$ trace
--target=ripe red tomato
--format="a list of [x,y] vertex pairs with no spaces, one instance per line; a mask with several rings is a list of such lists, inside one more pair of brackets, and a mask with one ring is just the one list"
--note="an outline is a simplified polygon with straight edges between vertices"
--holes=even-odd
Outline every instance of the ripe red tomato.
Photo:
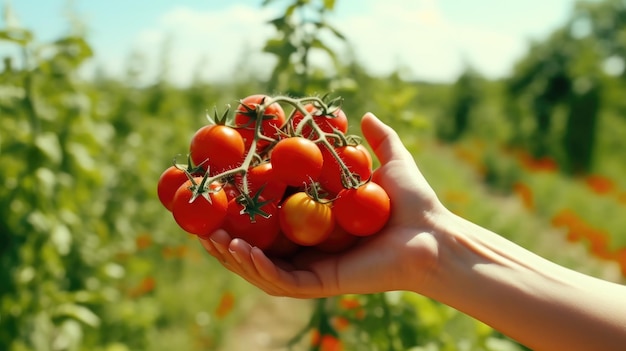
[[337,223],[348,232],[354,235],[361,236],[366,236],[374,234],[381,230],[387,222],[390,216],[390,211],[391,207],[390,200],[384,189],[374,182],[370,181],[355,189],[345,189],[341,191],[333,202],[333,210]]
[[292,137],[281,140],[272,149],[270,157],[271,163],[273,169],[274,177],[290,186],[299,187],[316,180],[321,172],[323,164],[323,156],[321,151],[315,143],[308,139],[300,137]]
[[210,167],[210,175],[216,175],[230,169],[238,167],[243,161],[245,154],[245,147],[244,142],[240,134],[233,128],[223,125],[211,125],[204,126],[197,130],[192,139],[190,145],[190,156],[194,166],[202,165],[204,169]]
[[[210,191],[205,189],[203,194],[199,195],[192,201],[194,189],[202,183],[202,177],[194,177],[195,187],[189,179],[179,187],[174,196],[172,208],[172,213],[175,220],[180,227],[187,232],[201,236],[205,236],[210,234],[221,226],[225,218],[228,206],[228,202],[226,194],[219,184],[215,183],[210,185]],[[210,201],[204,197],[205,193],[210,199]]]
[[164,170],[159,179],[157,186],[157,194],[160,201],[165,208],[171,212],[174,195],[180,186],[188,180],[188,178],[182,166],[173,166],[173,165]]
[[[324,115],[312,104],[306,104],[304,107],[306,111],[312,114],[314,123],[324,132],[328,133],[332,133],[337,130],[345,134],[348,129],[348,122],[347,117],[343,111],[339,108],[335,110],[332,114]],[[304,117],[304,114],[297,110],[291,118],[292,127],[295,129]],[[302,132],[302,136],[308,138],[311,136],[313,129],[308,125],[303,127]]]
[[354,246],[359,239],[360,238],[349,233],[339,225],[335,225],[334,229],[326,240],[315,246],[315,248],[323,252],[330,253],[338,253],[346,250]]
[[[254,136],[253,132],[257,121],[255,111],[256,107],[271,97],[261,94],[256,94],[245,97],[241,102],[237,108],[234,120],[235,125],[238,129],[251,130],[250,136],[244,136],[249,146]],[[279,103],[273,103],[265,108],[261,125],[261,134],[274,139],[277,137],[277,132],[285,122],[285,112]],[[267,141],[260,141],[258,145],[260,151],[269,144]]]
[[368,164],[370,169],[373,169],[373,161],[372,156],[369,150],[363,144],[359,144],[355,146],[357,147],[356,148],[362,151],[366,156],[368,160]]
[[279,208],[279,218],[281,230],[288,239],[299,245],[306,246],[311,246],[316,245],[324,241],[331,233],[335,225],[334,215],[329,203],[324,203],[316,201],[304,192],[297,192],[286,199]]
[[[357,180],[363,182],[368,180],[372,173],[371,164],[370,162],[371,158],[367,156],[363,150],[351,145],[334,148],[337,154],[348,168],[350,173],[357,176]],[[323,153],[324,161],[322,170],[319,177],[319,182],[322,187],[331,194],[335,195],[345,188],[343,182],[346,181],[344,172],[335,158],[327,148],[322,146],[321,149]]]
[[[288,184],[278,180],[274,177],[272,165],[270,162],[264,162],[248,169],[247,174],[248,187],[249,195],[252,196],[256,195],[258,191],[262,188],[261,196],[268,200],[277,202],[282,199]],[[240,188],[242,187],[242,183],[243,177],[238,174],[235,178]]]
[[235,184],[228,182],[230,183],[226,183],[223,185],[223,189],[227,197],[228,202],[229,201],[239,196],[240,195],[240,191],[239,190]]
[[[280,230],[279,220],[277,215],[278,209],[276,204],[272,202],[268,202],[261,207],[262,211],[269,215],[268,219],[259,215],[255,215],[253,222],[248,213],[242,213],[244,206],[235,198],[229,201],[227,213],[222,228],[228,232],[232,238],[241,238],[250,244],[263,250],[269,247],[276,239]],[[259,202],[265,201],[262,197],[258,197]]]
[[[254,129],[248,128],[238,127],[233,128],[241,135],[242,139],[244,142],[244,146],[245,150],[250,150],[251,145],[254,138]],[[269,142],[265,141],[259,141],[257,144],[257,148],[256,152],[259,153],[268,145],[269,145]]]

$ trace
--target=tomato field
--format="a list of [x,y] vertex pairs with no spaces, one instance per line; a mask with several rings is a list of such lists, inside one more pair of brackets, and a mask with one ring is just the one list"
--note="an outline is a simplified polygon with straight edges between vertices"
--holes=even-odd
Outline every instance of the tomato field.
[[[324,20],[306,36],[297,11],[306,10],[320,16],[333,11],[335,1],[297,1],[283,9],[281,16],[267,26],[275,26],[277,37],[265,43],[264,52],[275,57],[277,63],[267,80],[252,75],[223,84],[198,80],[181,88],[161,74],[150,84],[140,84],[137,77],[145,63],[139,56],[128,60],[127,75],[122,79],[100,74],[85,79],[80,70],[95,54],[86,35],[77,29],[50,42],[40,43],[37,32],[0,22],[0,42],[20,54],[3,57],[0,76],[0,351],[86,350],[105,351],[146,350],[526,350],[522,346],[484,324],[428,298],[403,292],[304,300],[270,297],[226,270],[201,248],[197,238],[221,226],[275,255],[293,254],[300,246],[313,246],[330,253],[345,250],[386,222],[389,203],[374,203],[375,213],[354,217],[356,207],[372,199],[384,199],[384,190],[369,179],[378,162],[360,136],[359,121],[370,110],[396,130],[444,204],[452,210],[557,263],[611,281],[626,283],[626,98],[626,71],[604,71],[606,60],[626,60],[626,5],[620,0],[577,2],[567,23],[542,41],[532,43],[506,79],[489,80],[470,67],[452,84],[405,80],[399,71],[383,77],[372,75],[357,63],[340,61],[316,30],[327,29],[342,41],[347,40]],[[310,50],[334,57],[332,71],[311,65],[306,58]],[[586,20],[589,33],[573,35],[571,28]],[[348,191],[333,204],[332,212],[326,200]],[[309,217],[295,216],[310,207]]]

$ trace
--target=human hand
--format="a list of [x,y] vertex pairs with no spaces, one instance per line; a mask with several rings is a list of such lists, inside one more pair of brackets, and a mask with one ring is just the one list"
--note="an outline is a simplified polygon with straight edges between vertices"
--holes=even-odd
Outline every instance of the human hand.
[[396,132],[369,112],[362,118],[361,125],[363,135],[373,150],[381,165],[373,174],[373,180],[384,188],[391,200],[392,212],[388,222],[381,232],[365,238],[348,251],[336,254],[324,254],[314,250],[307,250],[298,254],[289,262],[270,259],[259,249],[240,239],[233,239],[223,230],[217,230],[208,238],[199,238],[204,248],[227,268],[271,295],[304,298],[313,298],[352,293],[372,293],[395,290],[419,290],[437,264],[438,241],[434,234],[435,219],[445,210],[415,164],[412,156],[402,143]]

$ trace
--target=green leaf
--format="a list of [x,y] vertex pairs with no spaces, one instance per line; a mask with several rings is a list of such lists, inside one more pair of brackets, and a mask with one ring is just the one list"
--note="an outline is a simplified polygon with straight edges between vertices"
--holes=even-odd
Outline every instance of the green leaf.
[[50,239],[58,253],[62,256],[68,255],[71,249],[72,240],[72,236],[70,231],[66,226],[62,224],[57,224],[53,229],[51,233]]
[[285,17],[289,17],[292,16],[296,9],[297,9],[298,5],[299,4],[295,3],[287,7],[287,9],[285,11]]
[[290,43],[279,39],[271,39],[266,42],[265,48],[264,46],[263,50],[264,52],[271,53],[277,56],[281,59],[288,58],[298,49]]
[[23,46],[29,43],[33,38],[33,36],[31,32],[25,29],[16,28],[12,28],[12,29],[0,31],[0,40],[4,40],[16,43]]
[[324,0],[324,7],[328,10],[333,10],[336,2],[335,0]]
[[100,318],[92,311],[88,308],[84,306],[79,305],[70,303],[66,303],[58,306],[55,310],[54,317],[69,317],[75,319],[84,323],[94,328],[100,326]]
[[334,35],[340,39],[345,41],[347,40],[345,36],[339,31],[336,28],[325,22],[323,27],[331,31]]
[[35,141],[35,145],[41,152],[47,156],[51,164],[59,164],[62,159],[62,151],[60,143],[56,134],[52,132],[47,132],[37,135]]
[[274,26],[278,32],[287,33],[292,31],[290,28],[289,23],[286,16],[281,16],[267,22],[270,24]]
[[93,51],[90,45],[83,38],[79,37],[70,36],[55,41],[54,44],[59,50],[72,59],[72,60],[76,65],[84,61],[85,59],[93,57]]
[[56,334],[52,343],[52,350],[76,350],[80,344],[83,338],[83,330],[81,326],[77,321],[73,320],[65,320],[56,331]]

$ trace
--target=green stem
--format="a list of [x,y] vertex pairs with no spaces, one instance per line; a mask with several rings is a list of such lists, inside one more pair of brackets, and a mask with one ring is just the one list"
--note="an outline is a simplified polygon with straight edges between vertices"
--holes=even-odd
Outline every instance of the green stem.
[[[342,176],[346,181],[345,183],[351,187],[357,187],[361,182],[354,177],[347,166],[335,150],[333,145],[328,140],[329,137],[339,139],[345,144],[346,138],[334,133],[326,133],[314,122],[312,114],[304,107],[306,103],[313,103],[320,106],[324,112],[328,111],[328,107],[321,98],[315,96],[299,98],[292,98],[285,96],[277,96],[275,97],[267,98],[259,108],[257,112],[254,137],[243,163],[238,167],[221,173],[208,179],[206,183],[210,184],[214,181],[238,174],[243,174],[242,188],[241,191],[248,195],[247,170],[255,156],[259,140],[274,141],[274,140],[263,135],[261,131],[261,127],[265,109],[275,103],[279,104],[284,103],[293,106],[294,110],[288,118],[286,124],[289,129],[289,135],[301,135],[303,129],[305,125],[309,125],[318,137],[312,141],[318,144],[322,144],[331,154],[340,166]],[[295,131],[291,130],[291,121],[296,110],[303,114],[303,118],[296,127]]]
[[390,307],[384,293],[379,293],[381,294],[377,294],[380,300],[380,304],[383,311],[383,318],[385,322],[385,332],[388,342],[388,351],[395,351],[396,349],[393,342],[394,338],[393,332],[391,328],[393,324],[392,321]]

